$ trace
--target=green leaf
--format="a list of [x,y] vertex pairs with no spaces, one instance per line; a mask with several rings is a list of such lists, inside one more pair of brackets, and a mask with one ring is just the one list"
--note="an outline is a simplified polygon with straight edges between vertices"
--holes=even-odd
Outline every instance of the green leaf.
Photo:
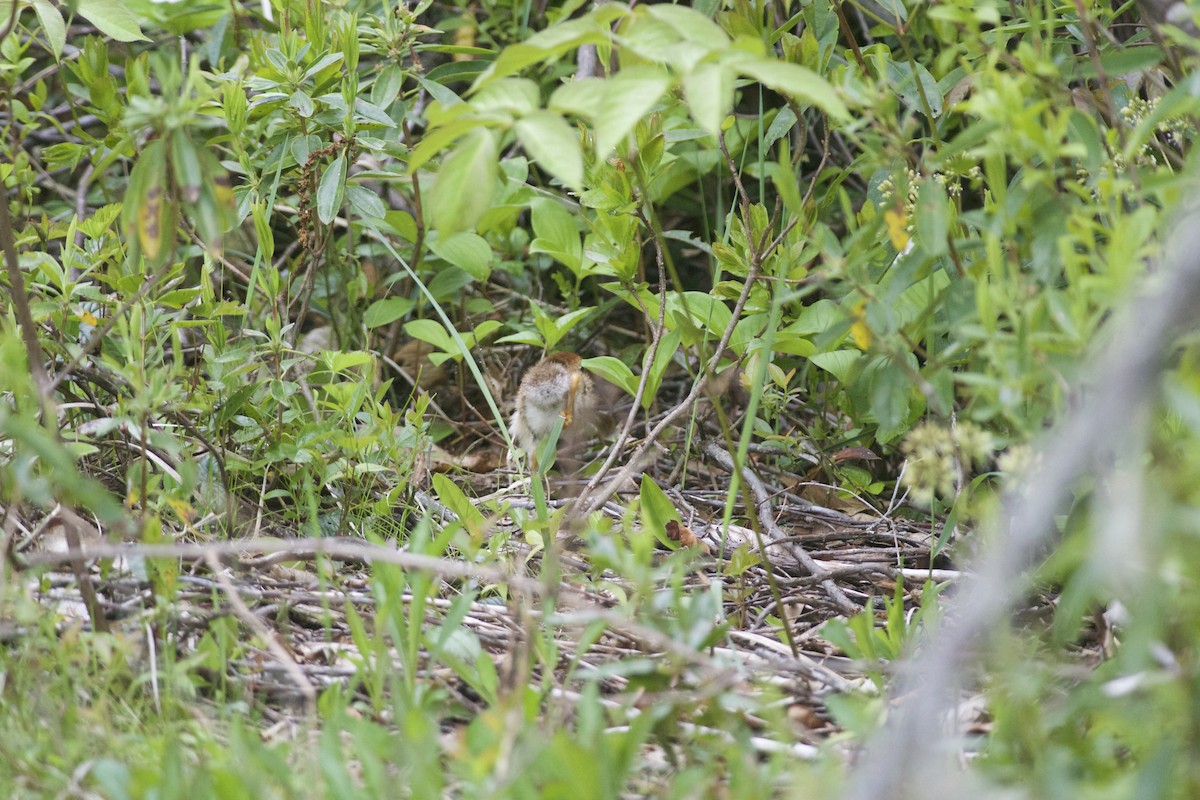
[[157,304],[165,306],[169,308],[178,309],[182,308],[192,301],[200,295],[200,289],[192,287],[188,288],[178,289],[166,292],[154,300]]
[[662,70],[651,67],[630,67],[607,79],[593,78],[573,81],[560,87],[551,97],[550,106],[558,110],[579,115],[592,120],[594,125],[596,154],[601,158],[607,157],[636,125],[660,100],[671,84],[671,80]]
[[320,73],[335,64],[341,62],[344,58],[344,54],[340,52],[328,53],[320,58],[306,69],[304,76],[305,79],[311,79],[315,77]]
[[390,210],[385,214],[384,221],[391,230],[412,244],[417,241],[418,233],[416,222],[411,214],[402,210]]
[[57,60],[61,54],[66,42],[66,29],[64,20],[61,13],[55,5],[48,0],[33,0],[33,7],[49,44],[51,52]]
[[[1104,53],[1100,59],[1101,66],[1110,78],[1139,72],[1159,65],[1165,56],[1161,48],[1151,45],[1140,45]],[[1096,77],[1094,65],[1090,59],[1083,57],[1079,77],[1087,78]]]
[[293,92],[287,103],[288,107],[294,108],[301,117],[306,119],[312,117],[315,110],[315,106],[313,100],[307,93],[302,90],[298,90]]
[[332,372],[344,373],[356,367],[371,364],[373,360],[372,354],[361,351],[349,351],[345,352],[329,351],[325,354]]
[[438,271],[433,280],[429,281],[427,288],[437,302],[441,302],[449,298],[458,299],[461,295],[460,290],[474,281],[473,277],[466,271],[458,267],[451,266]]
[[522,78],[506,78],[486,84],[470,98],[470,104],[475,111],[487,114],[509,114],[515,116],[530,114],[540,106],[539,90],[537,84],[531,80]]
[[472,232],[462,232],[449,237],[444,240],[439,236],[431,241],[430,248],[437,256],[463,269],[478,281],[488,280],[491,270],[492,250],[485,239]]
[[457,485],[446,476],[441,474],[434,474],[431,480],[434,491],[440,501],[455,514],[471,536],[475,538],[482,537],[486,524],[483,515],[474,504]]
[[270,221],[266,206],[266,200],[254,204],[251,209],[251,214],[260,252],[264,260],[270,261],[274,253],[274,235],[270,225]]
[[567,114],[574,114],[589,120],[594,118],[599,108],[606,102],[607,92],[607,80],[599,78],[586,78],[572,81],[561,86],[551,94],[548,106],[550,109]]
[[491,207],[497,179],[497,156],[495,138],[487,129],[476,128],[465,136],[443,163],[431,191],[427,206],[435,229],[444,237],[473,228],[482,215]]
[[901,435],[908,426],[908,417],[911,399],[910,380],[902,368],[891,359],[887,358],[870,365],[864,372],[864,377],[868,382],[870,393],[870,408],[876,419],[878,426],[876,436],[881,443],[889,442]]
[[446,84],[456,82],[469,82],[486,70],[490,65],[488,61],[478,60],[470,61],[452,61],[441,64],[427,72],[425,76],[427,80],[439,84]]
[[[894,86],[894,90],[905,105],[912,110],[925,114],[926,108],[921,96],[922,89],[929,104],[929,110],[933,117],[939,117],[943,108],[943,96],[936,81],[926,68],[918,62],[911,63],[888,61],[888,76]],[[921,84],[918,88],[918,78]]]
[[150,41],[142,32],[135,16],[123,3],[116,0],[77,0],[76,11],[90,22],[102,33],[111,38],[121,42]]
[[721,122],[732,107],[734,96],[734,77],[730,69],[720,64],[705,63],[700,65],[684,77],[683,84],[686,99],[694,120],[712,136],[719,135]]
[[[709,293],[696,291],[689,291],[680,296],[677,292],[668,296],[667,319],[669,328],[683,332],[699,333],[696,328],[706,328],[714,336],[721,337],[732,320],[732,312],[724,300]],[[693,337],[689,337],[689,342],[694,344]],[[683,311],[686,305],[687,312]]]
[[367,309],[363,316],[363,322],[367,328],[375,328],[387,325],[408,314],[415,307],[415,302],[408,297],[390,297],[375,301]]
[[145,258],[151,262],[156,262],[169,251],[173,245],[175,232],[172,205],[166,194],[167,180],[166,146],[161,138],[148,144],[139,157],[130,174],[125,196],[123,214],[127,232],[127,238],[136,240]]
[[643,529],[651,533],[660,541],[666,543],[673,548],[677,548],[679,544],[671,543],[666,531],[666,526],[669,521],[676,520],[678,516],[674,505],[662,490],[648,475],[643,475],[640,487],[640,501],[639,505],[642,521]]
[[638,7],[641,11],[667,24],[685,39],[715,50],[726,47],[729,43],[729,38],[725,31],[707,16],[689,6],[664,3],[654,3]]
[[602,356],[583,360],[583,368],[601,377],[622,389],[631,396],[635,395],[639,381],[627,364],[612,356]]
[[346,195],[351,207],[359,217],[364,219],[381,220],[385,218],[387,211],[382,201],[376,193],[361,185],[351,184],[345,187]]
[[816,348],[808,339],[790,334],[777,333],[773,348],[773,352],[806,357],[812,356],[816,352]]
[[880,4],[885,12],[884,18],[890,23],[898,24],[902,25],[908,18],[907,11],[904,4],[901,0],[881,0]]
[[416,80],[432,97],[444,106],[448,107],[462,103],[461,99],[455,92],[441,84],[434,81],[428,80],[424,76],[416,75]]
[[530,245],[530,252],[541,252],[550,254],[574,271],[578,271],[582,264],[582,246],[579,233],[576,227],[575,218],[557,201],[549,198],[539,197],[531,203],[532,215],[532,226],[536,238]]
[[671,80],[660,71],[650,68],[629,68],[606,80],[606,100],[594,117],[596,152],[598,157],[603,158],[610,154],[634,128],[638,122],[657,104],[670,86]]
[[522,331],[517,333],[508,335],[496,340],[496,344],[511,343],[524,344],[537,347],[544,347],[544,339],[536,331]]
[[355,101],[355,112],[357,116],[366,123],[377,125],[387,128],[392,128],[396,127],[396,123],[385,111],[369,101],[360,98]]
[[642,399],[642,407],[648,410],[656,397],[663,378],[681,343],[681,334],[678,330],[669,332],[662,337],[652,363],[649,367],[645,390]]
[[463,136],[479,128],[479,121],[473,118],[463,118],[450,120],[423,136],[420,142],[411,152],[407,161],[410,174],[414,173],[423,166],[433,157],[448,147]]
[[834,301],[827,299],[821,299],[801,311],[792,323],[781,329],[781,333],[805,335],[825,332],[845,320],[845,315]]
[[345,185],[347,166],[344,151],[327,167],[321,179],[317,192],[317,212],[319,220],[324,224],[329,225],[337,214],[341,207]]
[[769,59],[752,59],[736,63],[737,67],[742,74],[759,81],[766,86],[800,101],[814,105],[832,116],[848,120],[849,111],[832,86],[815,72],[795,64]]
[[552,111],[541,110],[529,114],[516,123],[515,131],[526,152],[545,170],[569,188],[577,192],[582,189],[584,170],[583,155],[578,132],[568,124],[562,116]]
[[[495,55],[495,51],[489,48],[474,46],[448,45],[436,44],[420,44],[412,48],[416,51],[421,52],[432,52],[449,54],[476,55],[488,56]],[[487,62],[483,62],[485,67]]]
[[98,238],[109,232],[112,225],[121,214],[122,207],[121,203],[113,203],[97,209],[93,215],[87,219],[79,222],[79,229],[85,236]]
[[186,203],[196,203],[201,195],[202,173],[199,152],[185,130],[178,130],[170,135],[171,161],[177,187]]
[[404,326],[404,330],[409,337],[430,343],[444,352],[457,353],[458,349],[452,338],[446,331],[442,324],[434,320],[427,319],[409,321]]
[[572,311],[560,317],[556,317],[543,312],[533,303],[533,309],[535,317],[535,326],[543,337],[544,345],[547,349],[554,348],[569,331],[590,315],[594,308],[589,306]]
[[951,280],[944,269],[938,269],[925,277],[915,282],[903,290],[892,302],[892,310],[899,325],[907,325],[926,313],[930,305],[938,302],[937,296],[950,285]]
[[779,110],[768,128],[761,146],[763,150],[767,150],[777,141],[787,135],[797,121],[797,117],[790,107],[785,106]]
[[916,213],[916,230],[918,243],[925,252],[935,256],[945,255],[948,251],[948,239],[950,224],[950,214],[948,197],[944,187],[933,179],[927,179],[923,183],[919,191]]
[[863,357],[863,352],[856,350],[840,350],[827,353],[817,354],[810,357],[810,361],[833,375],[844,384],[848,381],[856,362]]

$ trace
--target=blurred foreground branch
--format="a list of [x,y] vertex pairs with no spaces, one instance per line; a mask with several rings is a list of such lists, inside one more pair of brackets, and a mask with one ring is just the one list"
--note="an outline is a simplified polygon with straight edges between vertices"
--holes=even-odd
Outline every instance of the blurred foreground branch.
[[884,726],[860,756],[858,771],[845,796],[852,800],[957,798],[964,796],[966,776],[957,765],[958,743],[948,736],[954,706],[968,669],[980,659],[986,637],[1004,622],[1011,604],[1026,588],[1026,571],[1043,555],[1056,530],[1053,518],[1065,508],[1077,480],[1095,469],[1111,465],[1113,440],[1138,410],[1158,396],[1164,356],[1171,342],[1187,326],[1194,326],[1200,301],[1200,211],[1193,209],[1181,215],[1161,269],[1148,273],[1146,280],[1155,287],[1132,303],[1083,373],[1084,404],[1058,426],[1043,448],[1041,466],[1027,478],[1024,492],[1007,498],[999,530],[992,533],[977,567],[977,578],[964,586],[947,619],[916,656],[901,666],[892,697],[901,699]]

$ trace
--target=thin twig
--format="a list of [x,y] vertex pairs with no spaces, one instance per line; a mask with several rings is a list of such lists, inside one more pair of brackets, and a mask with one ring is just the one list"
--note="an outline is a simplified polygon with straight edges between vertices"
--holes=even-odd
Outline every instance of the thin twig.
[[14,1],[10,7],[9,18],[3,30],[0,30],[0,42],[2,42],[11,32],[14,28],[16,23],[18,9],[21,7],[16,3]]
[[[827,577],[827,569],[808,554],[801,545],[795,544],[788,549],[810,575],[821,578],[821,586],[842,613],[853,614],[859,612],[859,607],[850,600],[831,578]],[[771,506],[769,493],[761,480],[748,466],[743,466],[740,471],[754,498],[757,516],[764,532],[773,540],[785,538],[775,521]],[[737,468],[733,456],[712,439],[703,444],[702,451],[728,472],[734,472]],[[764,544],[759,543],[760,552],[765,550]]]
[[51,399],[55,385],[51,383],[45,368],[43,353],[37,335],[37,328],[33,319],[16,248],[14,230],[9,210],[9,197],[5,182],[0,179],[0,247],[3,251],[6,269],[9,279],[13,305],[26,353],[29,369],[34,378],[44,422],[48,426],[53,426],[54,420]]
[[[86,558],[108,558],[179,559],[217,563],[212,572],[219,577],[220,558],[242,558],[251,554],[261,555],[286,553],[296,558],[321,557],[357,563],[386,563],[434,575],[444,580],[470,580],[480,584],[504,584],[512,589],[540,599],[556,592],[560,598],[554,624],[581,625],[602,621],[609,630],[645,648],[670,655],[701,670],[711,679],[736,679],[737,671],[712,659],[707,652],[677,641],[665,633],[631,619],[624,618],[603,605],[591,594],[568,584],[550,586],[541,581],[491,567],[394,549],[347,537],[287,540],[263,538],[203,543],[153,544],[112,544],[103,542],[89,545],[82,551]],[[79,554],[43,551],[29,555],[28,563],[50,565],[68,563]]]
[[743,219],[747,229],[746,234],[750,237],[749,218],[750,199],[741,179],[737,166],[727,146],[726,140],[723,132],[718,134],[718,141],[720,149],[725,157],[741,202]]
[[647,435],[623,468],[595,495],[588,498],[585,513],[589,514],[600,509],[638,469],[644,456],[668,427],[690,410],[702,394],[723,356],[751,293],[752,289],[760,274],[763,260],[798,223],[798,219],[793,219],[765,253],[752,258],[750,267],[738,298],[734,306],[728,326],[708,363],[697,378],[687,396],[666,414]]
[[[657,323],[653,326],[651,342],[643,362],[643,368],[629,413],[605,461],[585,486],[578,496],[580,502],[587,498],[596,488],[608,473],[625,446],[635,422],[665,329],[665,310],[667,299],[664,253],[658,232],[650,223],[639,208],[638,216],[650,232],[655,250],[659,281],[659,306]],[[635,290],[633,294],[647,319],[650,315]]]
[[48,518],[50,524],[61,528],[67,547],[68,563],[76,579],[84,604],[87,609],[94,631],[104,633],[109,632],[109,626],[87,567],[79,531],[86,526],[90,528],[90,524],[70,509],[58,506]]
[[242,599],[237,589],[230,580],[216,554],[210,551],[205,557],[214,577],[224,592],[237,617],[261,639],[268,650],[297,687],[304,699],[305,713],[315,712],[316,692],[312,685],[296,663],[292,656],[279,640],[277,633],[265,625],[250,609]]
[[[318,539],[287,540],[268,538],[250,538],[242,540],[205,543],[156,544],[89,544],[84,551],[86,558],[175,558],[193,560],[206,559],[210,553],[219,556],[265,555],[285,552],[297,558],[322,556],[345,561],[371,563],[389,563],[408,569],[428,572],[444,579],[475,579],[485,583],[506,583],[538,597],[545,593],[545,587],[541,582],[500,570],[449,559],[443,559],[384,547],[348,537],[327,537]],[[64,553],[42,552],[29,555],[29,564],[68,564],[76,555]]]

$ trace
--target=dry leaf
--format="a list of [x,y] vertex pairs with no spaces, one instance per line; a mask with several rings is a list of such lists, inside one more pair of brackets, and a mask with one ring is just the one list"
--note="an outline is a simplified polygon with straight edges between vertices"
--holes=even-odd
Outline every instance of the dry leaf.
[[849,447],[838,451],[831,456],[831,460],[835,463],[840,463],[850,460],[877,461],[880,460],[879,456],[869,449],[864,447]]

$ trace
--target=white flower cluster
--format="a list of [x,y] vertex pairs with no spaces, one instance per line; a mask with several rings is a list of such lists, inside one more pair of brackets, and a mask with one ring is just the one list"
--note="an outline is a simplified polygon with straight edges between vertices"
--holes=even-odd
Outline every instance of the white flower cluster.
[[935,496],[948,500],[953,497],[966,478],[972,466],[984,464],[995,449],[991,435],[972,422],[962,422],[948,428],[932,422],[926,422],[914,427],[900,446],[908,461],[901,481],[909,490],[912,501],[925,505],[930,504]]

